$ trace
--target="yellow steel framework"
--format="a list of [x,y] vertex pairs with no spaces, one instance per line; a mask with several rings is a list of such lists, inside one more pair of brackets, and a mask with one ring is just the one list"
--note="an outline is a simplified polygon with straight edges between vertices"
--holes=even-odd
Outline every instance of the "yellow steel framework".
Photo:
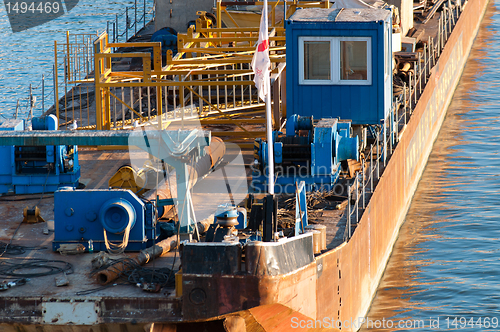
[[[292,0],[290,1],[286,1],[286,12],[283,19],[279,20],[277,16],[277,9],[279,5],[283,5],[285,1],[268,1],[268,6],[270,6],[269,17],[271,27],[283,27],[284,19],[288,19],[295,12],[297,8],[330,8],[330,1],[306,1]],[[225,14],[235,27],[240,27],[240,25],[227,8],[229,6],[246,6],[251,5],[264,6],[264,1],[237,1],[239,0],[227,1],[217,0],[216,5],[217,28],[221,28],[223,19],[221,19]],[[255,26],[258,26],[259,21],[257,17]]]
[[[257,98],[250,65],[258,35],[258,28],[246,29],[224,29],[210,28],[204,14],[199,15],[203,16],[197,21],[196,32],[191,26],[186,34],[178,34],[178,53],[173,57],[171,51],[167,52],[165,66],[162,65],[161,43],[129,43],[123,44],[109,43],[105,34],[95,41],[95,86],[97,98],[96,115],[98,129],[110,129],[119,127],[113,112],[112,100],[116,101],[119,106],[128,110],[131,117],[140,122],[151,120],[151,116],[156,116],[156,122],[160,128],[164,128],[166,123],[177,120],[184,121],[198,117],[202,118],[202,124],[222,124],[236,126],[236,131],[226,131],[213,134],[235,137],[255,138],[264,134],[262,125],[259,132],[246,129],[249,124],[262,124],[264,119],[248,119],[256,114],[252,111],[259,111],[264,104]],[[271,31],[271,45],[270,52],[275,74],[279,73],[285,62],[285,37],[283,28],[276,28]],[[114,64],[117,60],[138,58],[140,70],[116,70]],[[143,94],[142,89],[147,89],[150,99],[155,101],[154,107],[146,114],[137,101]],[[122,53],[112,53],[112,49],[121,47],[151,47],[153,56],[148,52]]]
[[[203,125],[226,126],[222,132],[213,131],[214,135],[233,137],[237,139],[251,139],[264,135],[264,121],[262,114],[264,104],[258,98],[253,79],[253,72],[250,66],[258,36],[259,27],[231,28],[212,27],[210,18],[203,12],[198,12],[197,26],[191,26],[185,34],[178,34],[177,52],[174,56],[170,50],[162,56],[161,43],[110,43],[106,33],[101,34],[93,43],[93,49],[89,51],[94,56],[93,75],[79,73],[77,48],[71,46],[69,35],[65,51],[65,82],[76,85],[88,85],[94,76],[93,93],[95,97],[95,106],[90,100],[86,103],[88,120],[83,127],[104,130],[128,128],[148,121],[163,129],[173,121],[187,122],[199,118]],[[273,113],[275,129],[281,125],[281,116],[286,113],[285,96],[285,29],[275,21],[274,8],[271,12],[270,43],[270,56],[272,64]],[[328,7],[330,2],[287,1],[286,17],[290,16],[297,7]],[[223,2],[217,1],[217,12],[224,10]],[[273,8],[284,1],[269,1]],[[72,113],[70,119],[76,119],[79,115]],[[120,52],[126,48],[135,52]],[[258,6],[264,3],[255,1]]]

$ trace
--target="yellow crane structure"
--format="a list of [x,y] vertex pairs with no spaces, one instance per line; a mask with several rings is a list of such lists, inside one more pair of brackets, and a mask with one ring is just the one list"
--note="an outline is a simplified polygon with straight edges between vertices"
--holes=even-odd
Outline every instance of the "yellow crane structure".
[[[250,66],[258,37],[259,27],[242,27],[222,28],[220,20],[214,25],[212,17],[204,12],[198,12],[198,18],[185,34],[177,34],[177,52],[175,56],[171,50],[162,55],[161,42],[142,42],[110,43],[106,32],[99,34],[90,45],[88,35],[67,36],[67,44],[55,44],[56,68],[58,59],[64,59],[64,78],[65,94],[53,108],[63,126],[78,118],[80,128],[104,130],[125,129],[148,123],[162,130],[173,122],[186,123],[199,120],[203,125],[224,127],[219,131],[214,127],[213,135],[226,137],[230,140],[253,142],[256,137],[265,137],[264,103],[258,98],[253,79],[253,72]],[[272,67],[273,122],[275,129],[279,129],[286,114],[285,78],[286,70],[285,31],[282,20],[277,22],[274,9],[280,4],[287,6],[285,18],[293,14],[297,7],[329,7],[329,2],[284,1],[268,1],[271,8],[269,35]],[[224,6],[227,2],[217,1],[216,12],[219,18],[223,12],[229,14]],[[256,1],[251,4],[260,5],[264,3]],[[55,82],[56,91],[59,84]]]

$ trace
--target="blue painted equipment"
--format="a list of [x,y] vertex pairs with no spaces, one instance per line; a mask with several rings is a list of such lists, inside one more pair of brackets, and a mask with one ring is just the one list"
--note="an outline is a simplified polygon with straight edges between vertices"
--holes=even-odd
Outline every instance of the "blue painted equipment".
[[219,242],[234,241],[236,239],[237,230],[245,229],[247,226],[247,222],[246,209],[244,208],[236,207],[230,204],[219,205],[215,213],[214,223],[209,226],[205,240],[207,242]]
[[287,104],[287,115],[297,114],[303,116],[313,116],[317,118],[332,118],[351,119],[353,125],[378,125],[390,115],[392,107],[392,17],[391,10],[367,8],[347,8],[341,9],[327,8],[303,8],[296,11],[285,23],[286,32]]
[[[275,192],[293,194],[296,190],[296,182],[305,181],[306,191],[317,190],[331,190],[337,181],[340,170],[340,162],[349,159],[359,160],[358,145],[358,137],[351,137],[350,133],[351,127],[351,122],[340,122],[336,119],[322,119],[315,125],[312,117],[303,117],[295,115],[288,118],[286,136],[278,132],[273,133],[275,174],[277,175],[275,188]],[[254,148],[254,164],[252,186],[255,191],[267,191],[267,169],[268,165],[267,142],[257,138]]]
[[151,42],[161,42],[162,55],[165,56],[168,50],[172,50],[174,56],[177,52],[177,31],[172,28],[168,27],[163,28],[158,30],[159,31],[154,32],[151,38]]
[[[58,187],[65,186],[76,186],[80,177],[80,169],[78,161],[77,145],[69,145],[26,146],[4,145],[0,147],[0,194],[4,194],[10,191],[20,194],[29,194],[45,192],[54,192]],[[53,115],[37,118],[33,118],[32,123],[33,130],[54,131],[58,128],[57,118]],[[24,122],[21,120],[8,120],[0,124],[0,131],[20,131],[24,130]]]
[[95,251],[106,251],[106,240],[111,243],[111,246],[123,243],[127,251],[138,251],[151,246],[159,233],[157,223],[154,203],[143,201],[129,190],[119,189],[111,189],[75,190],[71,188],[62,188],[54,193],[54,233],[53,250],[57,250],[61,244],[72,243],[82,243],[87,249],[90,239]]
[[305,186],[305,184],[302,180],[296,187],[296,195],[295,202],[296,206],[295,221],[295,236],[305,232],[305,227],[308,226],[307,204],[307,200]]
[[211,132],[198,129],[190,130],[158,130],[126,132],[122,131],[98,131],[94,130],[84,131],[59,132],[55,133],[41,130],[28,132],[19,132],[13,133],[0,131],[0,141],[9,144],[24,146],[43,146],[51,144],[109,145],[136,146],[146,151],[155,157],[174,167],[176,171],[177,193],[176,205],[178,214],[180,218],[180,233],[193,233],[195,221],[190,193],[189,193],[192,168],[188,165],[196,165],[206,154],[205,147],[210,145],[211,139]]

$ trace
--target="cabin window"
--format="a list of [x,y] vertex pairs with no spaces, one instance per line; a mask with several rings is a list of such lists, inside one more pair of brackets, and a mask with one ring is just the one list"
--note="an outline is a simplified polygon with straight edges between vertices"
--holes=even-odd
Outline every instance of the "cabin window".
[[341,80],[367,80],[367,41],[350,41],[340,40],[340,70]]
[[371,84],[371,39],[366,37],[299,37],[299,84],[318,84],[316,85],[335,84],[366,85]]
[[330,45],[330,41],[304,41],[304,80],[331,80],[331,66],[330,51],[331,47]]
[[299,37],[299,59],[300,63],[299,67],[301,84],[332,84],[333,74],[332,57],[333,41],[331,37]]

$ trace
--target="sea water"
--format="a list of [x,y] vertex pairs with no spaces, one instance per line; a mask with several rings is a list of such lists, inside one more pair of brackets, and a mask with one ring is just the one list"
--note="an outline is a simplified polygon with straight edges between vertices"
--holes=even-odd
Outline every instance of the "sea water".
[[[119,25],[121,30],[124,26],[125,18],[124,13],[126,7],[134,6],[135,0],[96,1],[92,0],[80,0],[76,7],[60,17],[46,23],[24,31],[13,33],[8,18],[6,8],[3,2],[0,2],[0,121],[6,118],[12,118],[18,106],[19,118],[26,118],[30,109],[30,83],[32,87],[32,92],[36,99],[34,106],[34,116],[42,115],[42,75],[45,75],[46,88],[44,102],[46,111],[54,103],[52,82],[53,78],[52,72],[54,61],[54,41],[61,43],[66,43],[66,31],[75,34],[94,34],[105,31],[107,27],[107,21],[115,22],[115,15],[119,15]],[[150,11],[152,6],[152,0],[146,0],[146,11]],[[139,0],[138,7],[142,11],[144,0]]]

